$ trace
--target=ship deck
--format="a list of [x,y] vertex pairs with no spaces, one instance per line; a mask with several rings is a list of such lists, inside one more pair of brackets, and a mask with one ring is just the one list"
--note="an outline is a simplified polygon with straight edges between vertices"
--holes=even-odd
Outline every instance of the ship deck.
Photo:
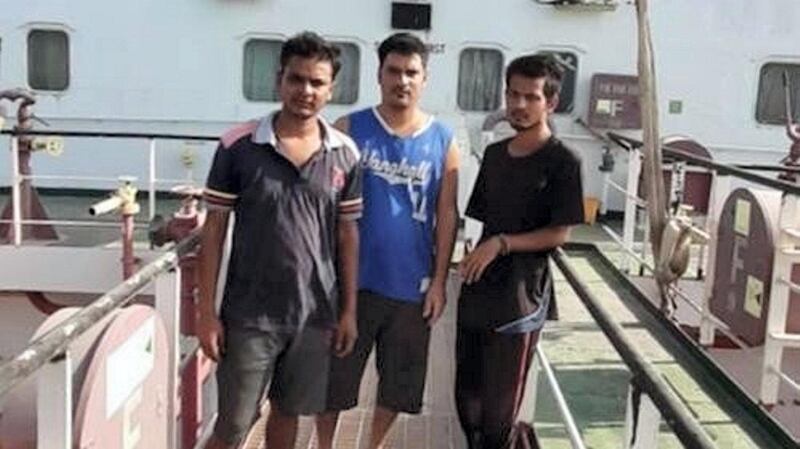
[[[672,332],[642,304],[642,297],[655,302],[652,279],[645,277],[630,277],[633,286],[621,281],[609,266],[597,261],[600,253],[613,263],[621,255],[599,227],[582,226],[573,231],[573,241],[591,243],[600,249],[597,254],[573,249],[569,253],[580,276],[605,308],[611,313],[644,355],[659,369],[660,373],[721,448],[780,448],[774,435],[754,416],[752,404],[745,404],[724,388]],[[621,447],[624,434],[626,400],[631,373],[559,270],[555,270],[560,320],[546,324],[540,344],[549,359],[587,447],[600,449]],[[455,413],[453,389],[454,380],[455,310],[459,282],[453,277],[448,286],[448,305],[442,318],[433,329],[427,387],[425,391],[423,412],[418,415],[401,415],[390,434],[386,449],[466,448]],[[571,447],[544,375],[535,376],[532,369],[520,418],[534,423],[542,447],[558,449]],[[371,361],[362,384],[359,406],[341,416],[335,447],[342,449],[362,449],[366,446],[377,378]],[[711,363],[723,368],[746,393],[753,394],[758,383],[760,363],[760,347],[737,351],[717,349],[704,351]],[[43,202],[52,216],[61,219],[87,219],[87,206],[98,198],[45,196]],[[781,389],[783,401],[772,412],[797,444],[800,439],[800,401],[786,389]],[[57,245],[108,245],[118,238],[118,229],[90,230],[63,228],[61,241]],[[316,448],[312,419],[303,417],[296,448]],[[785,371],[795,379],[800,379],[800,351],[788,350],[784,362]],[[661,425],[659,448],[683,447],[665,423]],[[246,447],[252,449],[263,447],[263,416],[255,426]],[[680,307],[676,316],[690,326],[694,319]],[[158,209],[165,214],[178,203],[162,202]],[[692,281],[680,281],[692,296],[697,287]],[[145,240],[144,230],[138,230],[136,239]],[[0,194],[0,204],[5,203],[5,196]]]

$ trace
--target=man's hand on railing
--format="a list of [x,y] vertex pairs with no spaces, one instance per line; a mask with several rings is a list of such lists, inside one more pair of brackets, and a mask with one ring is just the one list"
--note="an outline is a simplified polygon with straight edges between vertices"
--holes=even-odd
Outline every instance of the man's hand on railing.
[[215,362],[219,362],[220,358],[224,353],[225,344],[224,339],[224,328],[217,316],[213,313],[205,313],[201,312],[198,317],[197,328],[197,336],[204,354]]

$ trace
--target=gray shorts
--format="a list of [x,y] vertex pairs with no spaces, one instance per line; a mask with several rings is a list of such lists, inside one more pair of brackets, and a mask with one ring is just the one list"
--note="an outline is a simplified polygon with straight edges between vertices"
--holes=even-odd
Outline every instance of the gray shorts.
[[430,329],[422,316],[422,303],[411,303],[394,300],[366,291],[360,291],[358,299],[358,338],[352,353],[344,358],[331,357],[327,410],[345,410],[357,406],[359,388],[370,352],[376,347],[376,366],[379,378],[376,405],[398,412],[420,413],[426,377]]
[[270,385],[269,398],[273,406],[290,415],[315,414],[325,410],[326,395],[331,347],[332,329],[307,327],[300,331],[266,331],[231,326],[225,329],[225,351],[217,370],[218,396],[218,418],[214,431],[215,436],[227,444],[237,444],[242,440],[257,418],[266,386]]

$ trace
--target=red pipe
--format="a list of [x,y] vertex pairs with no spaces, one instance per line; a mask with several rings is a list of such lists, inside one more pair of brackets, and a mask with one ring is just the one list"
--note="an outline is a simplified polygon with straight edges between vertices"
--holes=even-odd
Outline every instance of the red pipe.
[[134,255],[133,244],[134,216],[131,214],[123,214],[122,217],[121,233],[122,237],[122,254],[123,276],[124,279],[128,279],[134,274],[136,267],[136,259]]

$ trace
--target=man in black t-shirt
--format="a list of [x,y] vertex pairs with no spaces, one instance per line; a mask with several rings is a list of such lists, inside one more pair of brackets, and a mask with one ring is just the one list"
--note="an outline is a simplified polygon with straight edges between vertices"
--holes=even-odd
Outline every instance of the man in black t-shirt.
[[506,88],[507,120],[518,133],[513,137],[490,145],[487,149],[466,212],[467,216],[483,222],[483,235],[478,245],[463,261],[459,269],[464,279],[458,310],[456,397],[459,418],[471,449],[499,449],[507,447],[522,397],[527,373],[553,290],[547,254],[567,240],[570,226],[583,222],[583,210],[580,159],[553,135],[547,120],[557,105],[562,71],[553,60],[545,56],[522,56],[511,62],[506,71]]

